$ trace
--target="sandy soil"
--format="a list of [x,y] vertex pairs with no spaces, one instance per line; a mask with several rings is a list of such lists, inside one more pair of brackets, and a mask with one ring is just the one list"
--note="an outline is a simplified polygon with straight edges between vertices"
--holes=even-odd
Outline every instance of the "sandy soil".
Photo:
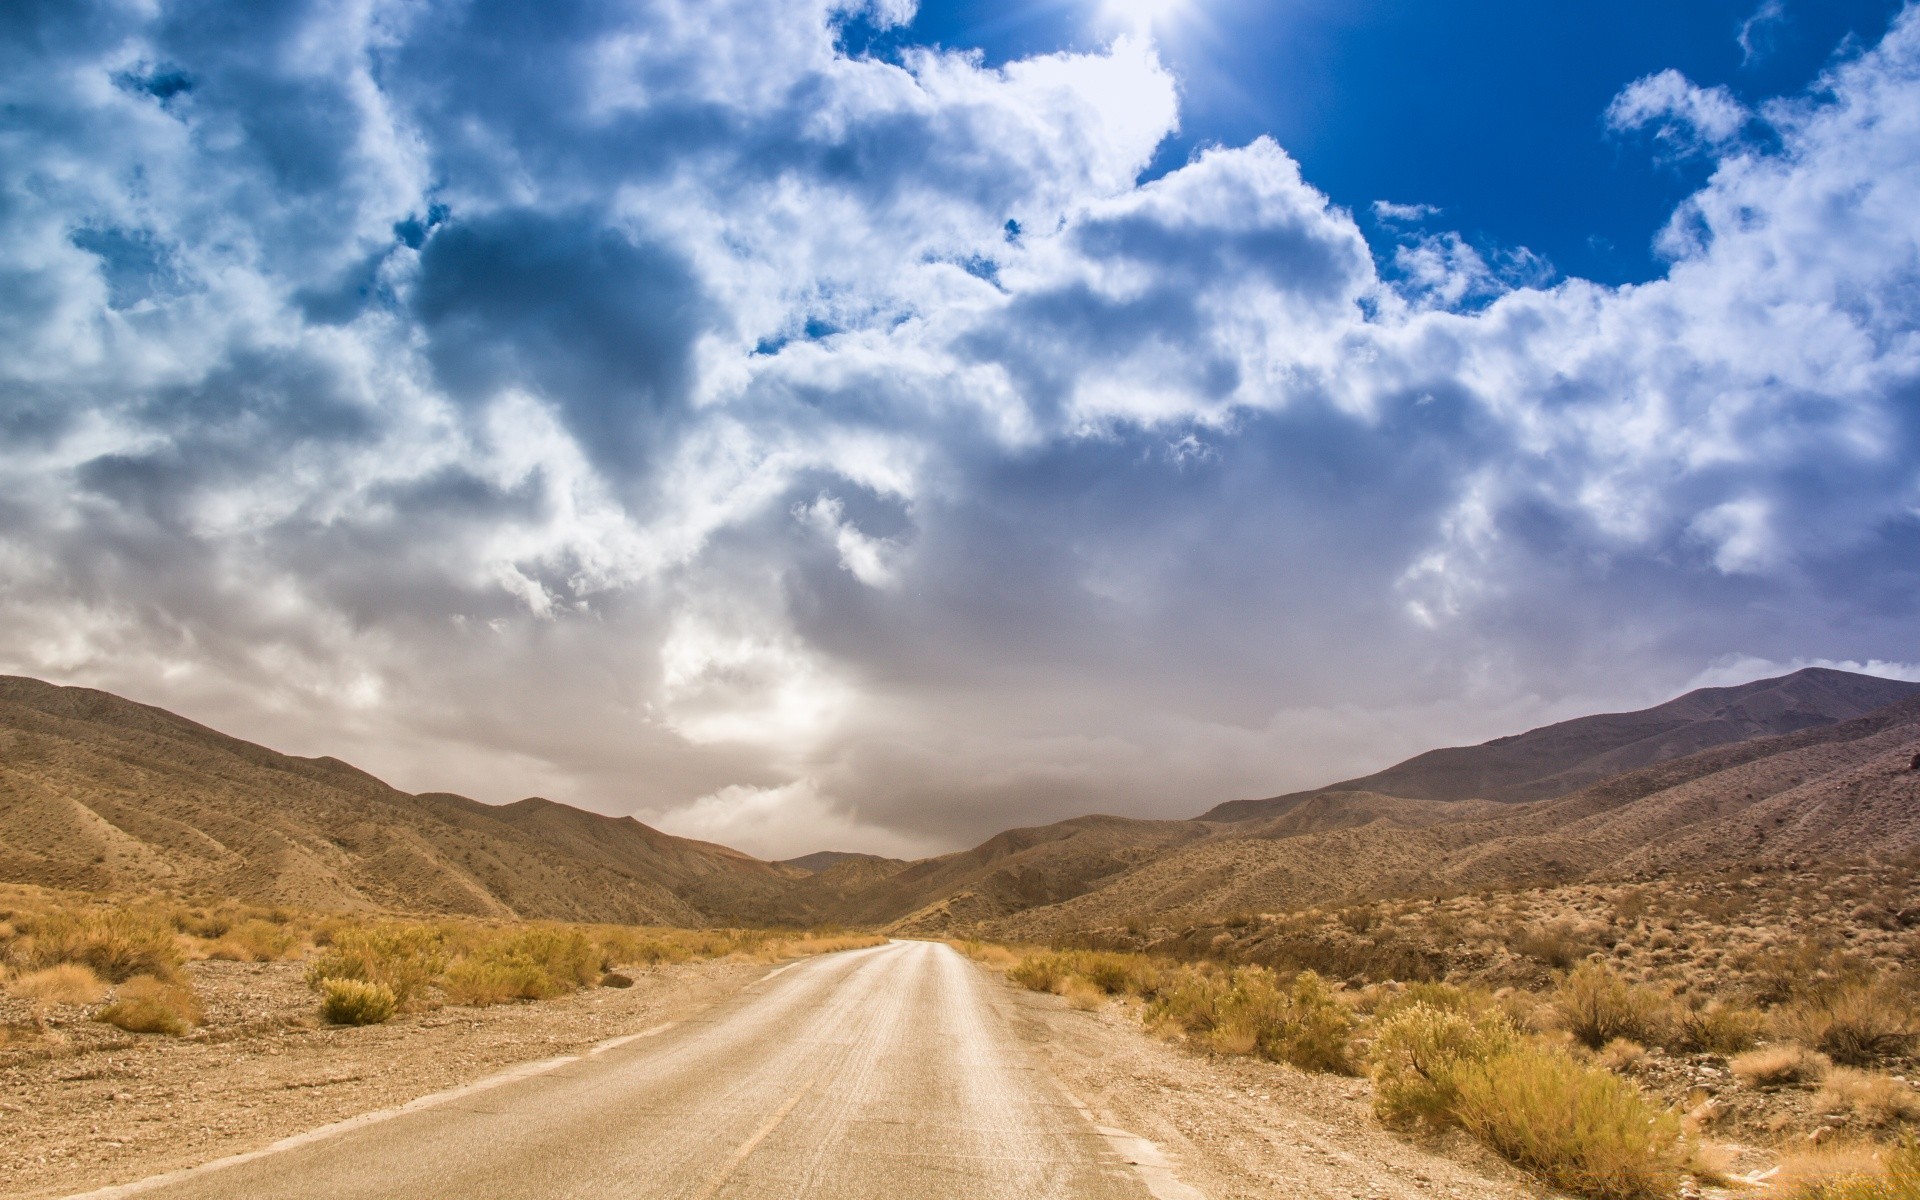
[[1170,1159],[1179,1178],[1214,1200],[1285,1197],[1290,1200],[1431,1200],[1438,1197],[1516,1200],[1552,1193],[1462,1138],[1437,1147],[1421,1147],[1385,1131],[1370,1116],[1371,1093],[1367,1081],[1309,1074],[1290,1067],[1247,1059],[1202,1056],[1144,1033],[1135,1014],[1116,1002],[1095,1013],[1070,1009],[1062,999],[1006,986],[1025,1036],[1041,1045],[1047,1063],[1063,1084],[1091,1109],[1097,1121],[1149,1139]]
[[[207,961],[186,968],[207,1009],[208,1025],[186,1038],[129,1035],[87,1019],[81,1008],[56,1009],[46,1015],[52,1038],[17,1036],[0,1050],[0,1195],[29,1197],[57,1196],[138,1178],[258,1147],[279,1138],[481,1078],[507,1066],[579,1051],[601,1040],[640,1031],[708,1006],[767,973],[765,963],[717,961],[672,965],[633,972],[637,985],[628,989],[599,988],[542,1003],[441,1009],[366,1028],[329,1027],[318,1022],[301,963],[249,964]],[[17,1030],[32,1026],[30,1010],[22,1001],[0,999],[0,1021]]]

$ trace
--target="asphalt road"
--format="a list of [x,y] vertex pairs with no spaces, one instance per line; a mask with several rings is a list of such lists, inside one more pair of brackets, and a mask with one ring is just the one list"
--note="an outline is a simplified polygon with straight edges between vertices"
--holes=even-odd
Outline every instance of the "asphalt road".
[[155,1198],[512,1198],[651,1198],[814,1197],[838,1200],[1031,1200],[1038,1197],[1146,1200],[1148,1187],[1123,1156],[1127,1144],[1097,1130],[1015,1036],[990,979],[944,944],[905,942],[807,960],[780,970],[700,1017],[554,1068],[282,1150],[137,1189]]

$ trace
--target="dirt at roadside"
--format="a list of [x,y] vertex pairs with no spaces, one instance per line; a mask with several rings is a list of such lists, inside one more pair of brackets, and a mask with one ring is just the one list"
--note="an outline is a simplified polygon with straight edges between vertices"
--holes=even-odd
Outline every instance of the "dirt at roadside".
[[55,1197],[128,1181],[263,1146],[280,1138],[473,1081],[515,1064],[577,1052],[603,1039],[638,1032],[714,1003],[768,972],[766,963],[721,960],[635,970],[632,989],[597,988],[545,1002],[479,1008],[444,1008],[361,1029],[321,1025],[300,963],[195,962],[186,969],[207,1010],[208,1024],[187,1038],[127,1034],[85,1019],[82,1009],[53,1010],[48,1016],[52,1038],[0,1045],[0,1196]]
[[1152,1037],[1141,1029],[1137,1016],[1115,1002],[1096,1012],[1073,1010],[1058,997],[1005,987],[1005,1009],[1026,1038],[1037,1046],[1054,1075],[1093,1112],[1097,1121],[1152,1140],[1172,1160],[1177,1177],[1213,1200],[1438,1200],[1532,1200],[1552,1192],[1463,1139],[1440,1147],[1422,1147],[1385,1131],[1370,1115],[1371,1092],[1365,1081],[1304,1073],[1288,1066],[1238,1058],[1204,1057]]

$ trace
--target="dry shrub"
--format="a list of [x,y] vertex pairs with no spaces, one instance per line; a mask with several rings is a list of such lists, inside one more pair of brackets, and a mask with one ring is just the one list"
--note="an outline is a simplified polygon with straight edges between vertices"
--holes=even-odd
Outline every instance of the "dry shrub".
[[386,987],[397,1005],[403,1008],[423,997],[426,989],[447,966],[448,954],[443,933],[426,925],[394,922],[334,930],[329,948],[314,961],[308,972],[308,983],[323,990],[329,981],[352,980]]
[[1055,952],[1043,952],[1026,956],[1008,970],[1007,978],[1014,983],[1029,990],[1041,992],[1053,992],[1072,974],[1067,955]]
[[1560,986],[1553,1003],[1565,1028],[1577,1040],[1591,1049],[1600,1049],[1613,1040],[1622,1038],[1646,1044],[1664,1044],[1668,1038],[1670,1001],[1666,995],[1648,988],[1635,986],[1601,963],[1586,963],[1575,969]]
[[296,931],[282,924],[255,919],[244,921],[232,927],[208,950],[208,956],[214,959],[244,962],[271,962],[297,956],[303,940]]
[[1072,1008],[1086,1011],[1098,1010],[1104,1003],[1107,993],[1099,987],[1079,976],[1070,976],[1063,980],[1058,991]]
[[1797,1155],[1783,1161],[1771,1184],[1768,1195],[1785,1200],[1920,1200],[1920,1147],[1911,1142],[1883,1156],[1870,1146],[1835,1146]]
[[1462,1013],[1479,1013],[1493,1007],[1496,1002],[1492,995],[1480,989],[1470,989],[1440,982],[1413,982],[1405,985],[1393,994],[1376,1002],[1373,1011],[1376,1018],[1384,1019],[1415,1005],[1423,1005],[1444,1011]]
[[7,989],[12,995],[46,1004],[86,1005],[97,1002],[105,996],[107,988],[89,967],[75,963],[64,963],[19,975],[8,984]]
[[489,957],[473,957],[458,961],[447,969],[440,981],[446,1000],[454,1004],[482,1007],[518,999],[536,1000],[559,994],[554,981],[536,965],[524,960],[515,961]]
[[1416,1003],[1382,1022],[1372,1048],[1376,1113],[1391,1123],[1460,1128],[1505,1157],[1565,1189],[1598,1200],[1666,1200],[1678,1187],[1687,1157],[1677,1118],[1658,1110],[1631,1083],[1522,1036],[1503,1015],[1494,1011],[1475,1016]]
[[1913,1001],[1888,979],[1855,979],[1829,990],[1797,1000],[1775,1013],[1775,1024],[1781,1035],[1817,1048],[1839,1062],[1866,1066],[1880,1057],[1901,1054],[1912,1044],[1918,1030]]
[[1768,1088],[1811,1082],[1823,1076],[1831,1067],[1831,1061],[1824,1055],[1795,1043],[1785,1043],[1753,1050],[1734,1057],[1728,1065],[1735,1077],[1750,1086]]
[[626,931],[615,931],[602,937],[602,945],[613,964],[650,965],[683,962],[695,957],[694,950],[679,941],[657,936],[646,936]]
[[1642,1065],[1648,1052],[1638,1043],[1622,1038],[1611,1042],[1599,1052],[1598,1059],[1601,1065],[1612,1071],[1624,1073]]
[[1679,1006],[1675,1009],[1669,1048],[1680,1051],[1731,1056],[1750,1049],[1758,1043],[1767,1026],[1766,1017],[1757,1010],[1729,1002],[1715,1000],[1701,1007]]
[[1594,942],[1590,934],[1570,920],[1561,919],[1541,925],[1530,926],[1517,933],[1509,942],[1510,947],[1517,953],[1534,959],[1557,969],[1569,968],[1593,950]]
[[1085,952],[1077,964],[1078,972],[1103,993],[1113,995],[1151,996],[1158,988],[1160,972],[1153,962],[1141,955],[1095,952]]
[[1302,972],[1285,985],[1272,971],[1259,967],[1240,967],[1229,972],[1188,969],[1165,978],[1144,1016],[1150,1025],[1177,1028],[1219,1053],[1250,1054],[1312,1071],[1351,1074],[1356,1070],[1351,1055],[1353,1017],[1322,978],[1313,972]]
[[1461,1128],[1514,1163],[1533,1170],[1555,1185],[1595,1200],[1666,1200],[1677,1192],[1688,1156],[1676,1118],[1652,1105],[1634,1085],[1604,1070],[1587,1066],[1560,1052],[1524,1045],[1479,1063],[1460,1078],[1456,1115]]
[[71,962],[83,964],[108,981],[119,982],[141,975],[163,978],[174,978],[184,957],[171,921],[154,912],[127,907],[101,910],[56,910],[35,921],[33,957],[40,966]]
[[321,1013],[328,1023],[359,1026],[381,1023],[394,1016],[400,1006],[394,991],[385,984],[349,978],[322,979],[320,986],[322,994]]
[[1419,1001],[1398,1010],[1378,1025],[1370,1052],[1376,1114],[1392,1125],[1420,1124],[1436,1130],[1455,1124],[1460,1080],[1465,1071],[1518,1045],[1521,1036],[1504,1014],[1490,1013],[1472,1016],[1463,1011]]
[[1838,1067],[1827,1074],[1814,1101],[1817,1110],[1830,1113],[1849,1113],[1867,1125],[1888,1126],[1905,1121],[1920,1120],[1920,1096],[1908,1085],[1889,1076],[1847,1067]]
[[990,968],[1005,971],[1019,962],[1022,956],[1002,945],[972,940],[955,940],[947,942],[967,957]]
[[100,1011],[96,1018],[126,1031],[140,1033],[156,1033],[179,1036],[201,1022],[202,1016],[197,997],[185,982],[166,980],[149,975],[135,976],[118,987],[113,1003]]

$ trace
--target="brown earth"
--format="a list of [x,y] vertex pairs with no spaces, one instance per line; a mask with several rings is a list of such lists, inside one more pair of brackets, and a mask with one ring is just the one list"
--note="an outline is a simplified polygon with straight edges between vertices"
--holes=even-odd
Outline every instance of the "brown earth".
[[[1500,807],[1427,802],[1427,807],[1380,814],[1369,824],[1266,837],[1258,823],[1229,825],[1116,876],[1101,887],[1061,903],[968,920],[969,906],[959,899],[902,927],[962,931],[996,940],[1049,941],[1076,930],[1129,924],[1195,925],[1233,913],[1277,912],[1370,899],[1604,879],[1634,879],[1717,870],[1739,862],[1784,863],[1900,857],[1920,847],[1920,775],[1908,766],[1920,743],[1920,700],[1909,700],[1840,724],[1720,747],[1623,775],[1555,800]],[[1314,803],[1372,805],[1369,796],[1336,793]]]
[[694,926],[761,915],[802,871],[770,865],[726,848],[665,835],[634,820],[604,817],[536,798],[495,807],[450,794],[408,795],[338,760],[294,758],[222,734],[169,713],[96,691],[0,676],[0,880],[85,891],[131,893],[152,890],[335,910],[375,909]]
[[1840,723],[1920,694],[1920,684],[1822,668],[1808,668],[1783,676],[1732,687],[1699,689],[1647,710],[1581,717],[1473,746],[1429,751],[1377,773],[1310,791],[1265,799],[1232,801],[1208,811],[1202,820],[1238,821],[1281,813],[1320,793],[1342,791],[1374,792],[1403,798],[1449,801],[1475,799],[1516,802],[1546,799],[1570,793],[1606,778],[1715,747]]
[[[297,1133],[467,1083],[520,1063],[580,1052],[601,1040],[636,1033],[699,1010],[768,973],[766,963],[721,960],[657,966],[630,972],[638,982],[628,989],[598,988],[539,1003],[440,1009],[361,1028],[322,1025],[301,963],[195,962],[185,969],[209,1017],[207,1025],[186,1038],[125,1034],[70,1005],[54,1009],[44,1019],[60,1041],[50,1046],[40,1036],[0,1045],[0,1195],[31,1197],[55,1196],[147,1176],[253,1149]],[[0,997],[0,1030],[30,1026],[35,1019],[27,1001]]]
[[[0,880],[123,894],[150,890],[303,906],[685,925],[846,923],[920,934],[973,933],[1025,941],[1126,922],[1197,923],[1234,912],[1272,911],[1373,897],[1651,875],[1746,859],[1889,854],[1920,843],[1920,775],[1905,769],[1920,741],[1920,698],[1860,710],[1920,686],[1812,669],[1738,688],[1701,690],[1642,713],[1590,717],[1477,747],[1433,752],[1354,784],[1213,811],[1246,818],[1151,821],[1097,815],[1002,833],[971,849],[916,862],[826,852],[779,864],[536,798],[496,807],[445,794],[407,795],[337,760],[290,758],[106,693],[0,678]],[[1546,800],[1506,803],[1529,789],[1557,789],[1640,760],[1657,761]],[[1492,798],[1452,798],[1479,788]]]

